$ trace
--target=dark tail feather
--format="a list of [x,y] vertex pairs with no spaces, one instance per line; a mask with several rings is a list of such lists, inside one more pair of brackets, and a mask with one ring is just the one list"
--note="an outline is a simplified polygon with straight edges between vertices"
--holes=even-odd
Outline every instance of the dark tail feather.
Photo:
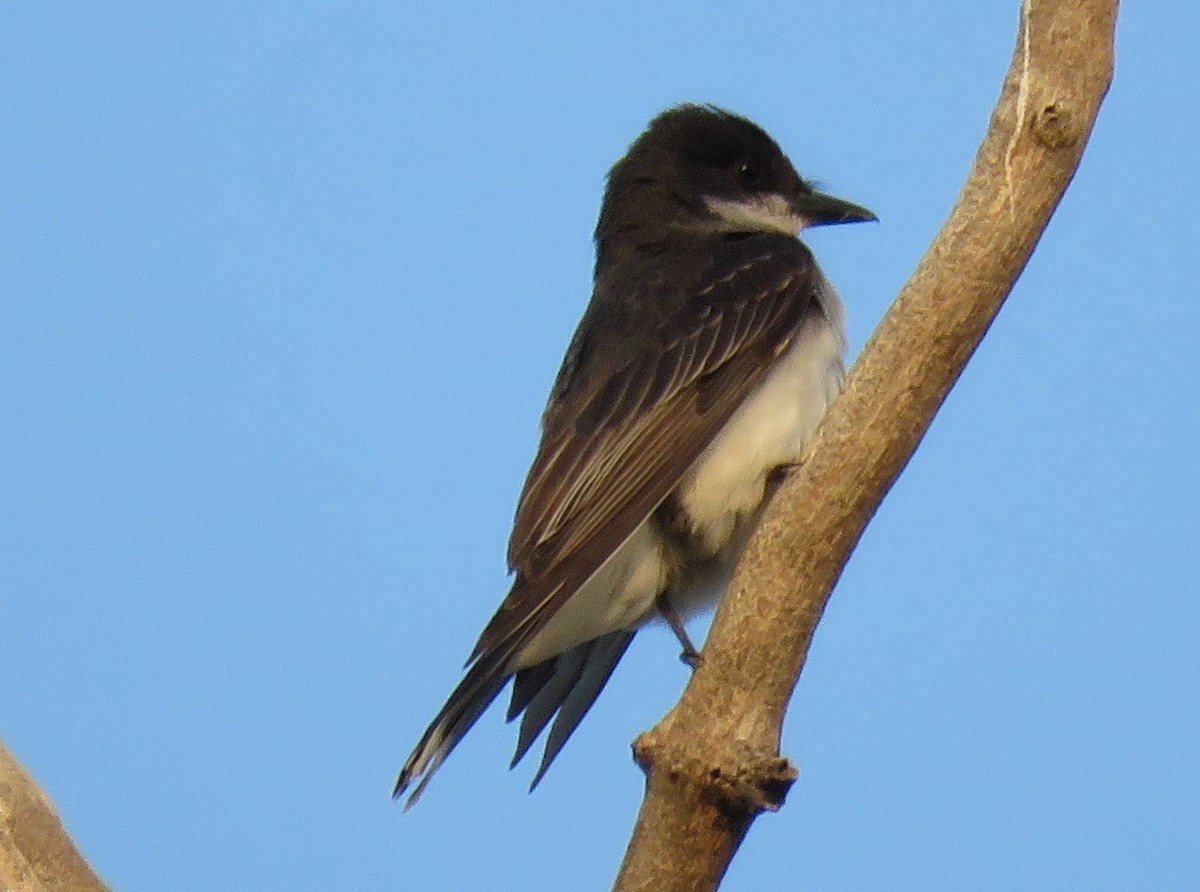
[[405,810],[411,808],[419,799],[432,776],[502,689],[510,676],[504,667],[506,663],[485,657],[473,665],[426,731],[400,772],[393,791],[393,799],[402,797],[414,781],[420,780],[403,806]]
[[[543,757],[530,789],[535,787],[601,692],[636,633],[631,630],[618,630],[583,644],[543,663],[518,671],[508,716],[509,720],[523,712],[516,752],[512,764],[518,763],[553,718]],[[494,655],[481,657],[469,670],[426,731],[399,773],[392,796],[400,799],[416,783],[404,806],[406,811],[418,801],[435,772],[504,687],[511,674],[506,669],[508,659],[498,660]]]
[[[540,687],[528,701],[520,725],[516,749],[509,768],[514,767],[525,755],[570,693],[582,673],[587,658],[595,642],[590,641],[532,668],[540,674]],[[516,692],[514,687],[514,703],[509,712],[516,708]]]
[[524,710],[513,765],[520,761],[549,722],[554,719],[542,761],[531,785],[531,790],[539,783],[552,762],[599,695],[634,636],[634,631],[618,630],[579,646],[549,661],[519,672],[509,713],[511,717]]
[[579,679],[562,704],[551,728],[541,763],[531,785],[530,790],[535,788],[571,735],[590,709],[610,678],[616,666],[633,639],[635,631],[619,630],[594,641],[593,647]]
[[515,675],[512,696],[506,715],[506,721],[510,722],[526,708],[537,694],[549,681],[554,675],[557,658],[551,658],[536,665],[519,670]]

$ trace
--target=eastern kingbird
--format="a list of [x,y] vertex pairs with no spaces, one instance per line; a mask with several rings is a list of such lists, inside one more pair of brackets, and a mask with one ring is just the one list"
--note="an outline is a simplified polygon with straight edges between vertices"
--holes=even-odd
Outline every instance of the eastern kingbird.
[[843,380],[843,305],[797,234],[808,226],[877,219],[864,208],[812,189],[768,134],[750,121],[718,108],[688,104],[658,115],[610,172],[597,226],[593,295],[565,356],[544,411],[541,442],[521,494],[507,554],[514,585],[475,645],[466,673],[401,769],[393,794],[399,798],[416,782],[406,808],[419,798],[430,778],[511,677],[514,681],[508,720],[522,714],[514,766],[553,719],[535,786],[601,691],[640,626],[660,616],[677,632],[688,660],[696,659],[680,618],[712,605],[724,590],[779,470],[794,462]]

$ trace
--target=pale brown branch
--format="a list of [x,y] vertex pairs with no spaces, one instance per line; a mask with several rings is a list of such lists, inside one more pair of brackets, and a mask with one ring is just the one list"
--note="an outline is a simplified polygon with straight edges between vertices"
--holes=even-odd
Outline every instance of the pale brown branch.
[[93,873],[72,842],[48,798],[5,746],[0,743],[0,889],[4,892],[106,892],[107,888]]
[[677,706],[635,742],[635,755],[647,774],[647,795],[615,887],[618,892],[715,889],[755,816],[781,805],[796,772],[778,755],[782,720],[827,599],[865,526],[915,450],[936,413],[1018,278],[1077,168],[1111,78],[1117,0],[1026,0],[1022,7],[1015,51],[985,138],[952,213],[862,353],[839,397],[809,446],[801,467],[786,480],[771,504],[714,619],[701,663]]

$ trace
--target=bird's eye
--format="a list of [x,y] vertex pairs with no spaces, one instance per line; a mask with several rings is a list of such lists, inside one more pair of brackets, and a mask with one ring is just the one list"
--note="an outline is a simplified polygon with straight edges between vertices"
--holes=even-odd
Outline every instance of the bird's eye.
[[748,187],[753,187],[759,184],[761,177],[758,167],[749,162],[741,162],[737,168],[737,176],[742,185]]

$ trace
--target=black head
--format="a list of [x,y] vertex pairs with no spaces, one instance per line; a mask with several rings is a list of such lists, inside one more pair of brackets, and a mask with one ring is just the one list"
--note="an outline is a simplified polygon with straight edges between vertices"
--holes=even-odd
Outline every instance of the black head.
[[618,240],[625,235],[643,238],[656,232],[684,229],[714,232],[775,231],[793,234],[808,225],[876,219],[868,210],[814,191],[800,176],[777,144],[765,131],[747,119],[715,107],[689,104],[672,108],[658,115],[611,171],[597,231],[598,242]]

